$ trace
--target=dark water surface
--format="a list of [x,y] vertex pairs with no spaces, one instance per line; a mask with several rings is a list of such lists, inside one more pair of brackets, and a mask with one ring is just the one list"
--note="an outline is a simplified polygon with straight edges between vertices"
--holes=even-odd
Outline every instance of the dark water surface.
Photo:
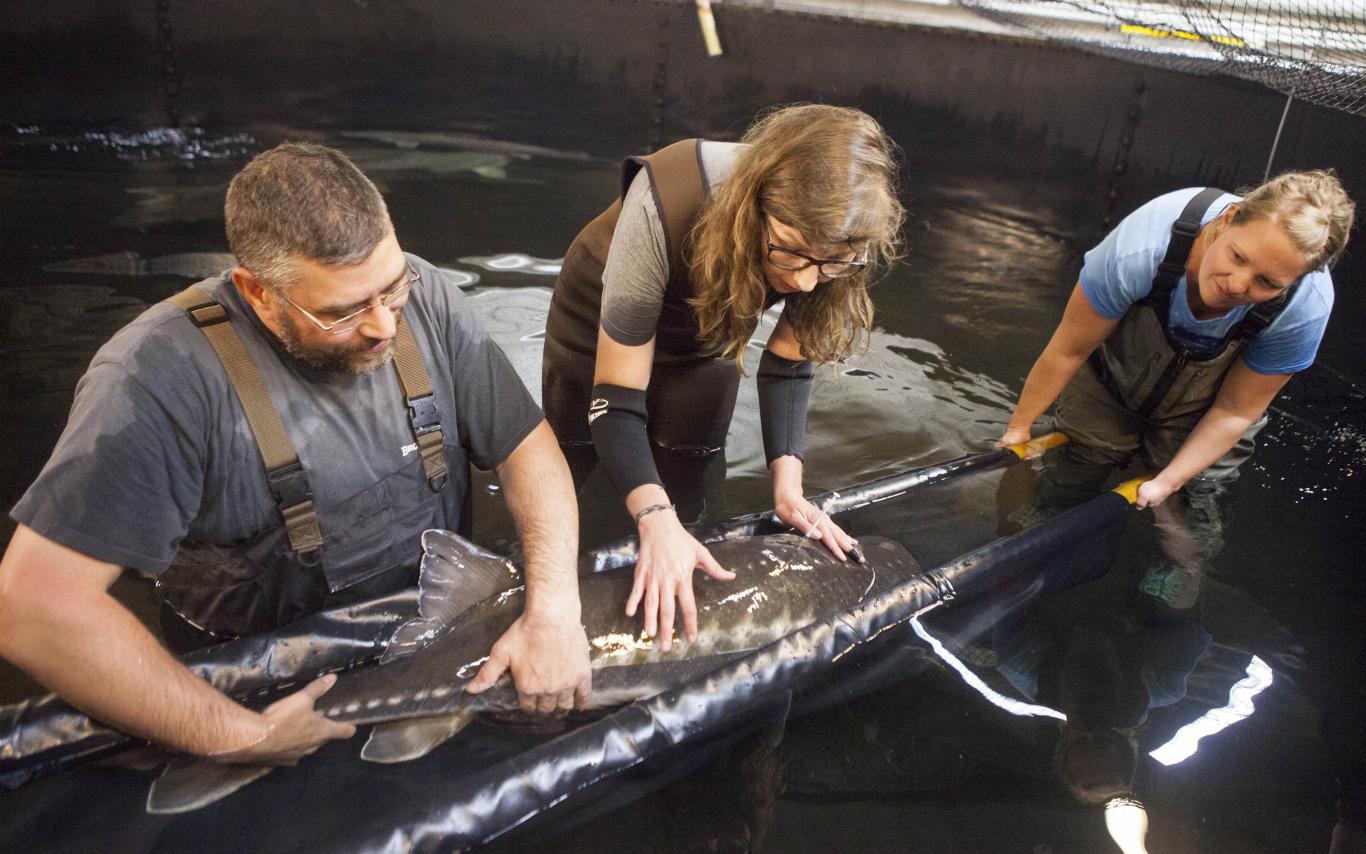
[[[1133,592],[1152,552],[1151,513],[1133,512],[1116,560],[1103,577],[1047,597],[1011,590],[926,618],[924,626],[1000,697],[1040,704],[1006,680],[1006,661],[1024,655],[1045,670],[1067,653],[1079,627],[1124,651],[1134,666],[1189,675],[1167,705],[1151,708],[1135,731],[1144,758],[1207,713],[1235,705],[1243,718],[1205,736],[1189,758],[1169,764],[1143,759],[1137,787],[1149,808],[1153,851],[1328,851],[1338,777],[1362,783],[1362,623],[1366,601],[1360,566],[1366,520],[1366,407],[1359,364],[1320,364],[1294,380],[1275,406],[1260,452],[1227,498],[1226,546],[1202,582],[1200,607],[1173,634],[1135,610]],[[11,126],[0,130],[0,248],[7,271],[0,288],[0,499],[10,508],[40,469],[62,426],[75,384],[99,344],[151,303],[227,265],[221,209],[225,183],[249,156],[283,138],[317,137],[346,150],[385,192],[403,247],[471,279],[474,303],[537,395],[540,327],[557,263],[575,232],[611,199],[621,152],[603,140],[589,153],[505,141],[490,127],[421,133],[366,129],[311,131],[278,127],[123,134]],[[795,703],[802,714],[749,727],[721,752],[671,755],[631,774],[590,810],[555,810],[497,844],[510,850],[542,842],[570,850],[742,850],[745,843],[774,851],[1101,851],[1108,846],[1100,810],[1075,803],[1049,768],[1057,721],[1013,714],[991,703],[903,627],[888,641],[914,678],[898,679],[896,667],[852,664],[843,678]],[[1066,164],[1010,170],[999,167],[1009,154],[900,136],[907,158],[908,260],[876,288],[878,330],[868,354],[818,378],[810,423],[808,493],[987,448],[1001,430],[1014,396],[1062,310],[1085,248],[1098,237],[1089,179],[1069,178]],[[993,539],[1029,494],[1029,467],[941,485],[850,520],[856,532],[896,535],[929,567]],[[127,850],[200,850],[307,847],[307,837],[281,830],[294,806],[286,797],[276,814],[198,816]],[[772,506],[759,443],[752,384],[746,382],[727,453],[728,479],[709,494],[705,515],[712,520]],[[345,810],[379,808],[441,770],[426,760],[381,772],[342,761],[337,819],[316,816],[319,828],[343,827]],[[33,816],[47,781],[0,797],[0,814],[44,837],[35,847],[100,849],[94,828],[122,820],[112,804],[54,825]],[[480,490],[475,539],[509,547],[512,531],[494,488]],[[584,545],[609,538],[621,525],[614,508],[585,513]],[[145,774],[102,770],[88,783],[127,793],[146,785]],[[0,663],[0,699],[9,703],[38,689]],[[118,592],[139,614],[150,615],[148,585],[126,578]],[[1010,640],[1000,628],[1026,615],[1043,633]],[[461,738],[463,755],[479,755],[479,738],[510,738],[476,730]],[[334,744],[318,762],[354,748]],[[1192,648],[1193,666],[1170,666]]]

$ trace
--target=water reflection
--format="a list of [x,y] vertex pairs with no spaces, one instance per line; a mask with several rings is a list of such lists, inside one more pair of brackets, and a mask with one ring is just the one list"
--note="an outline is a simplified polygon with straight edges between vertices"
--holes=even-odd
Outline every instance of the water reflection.
[[499,180],[507,178],[507,168],[514,158],[497,152],[459,151],[436,151],[396,149],[392,152],[374,151],[358,155],[355,160],[367,174],[372,175],[377,183],[383,180],[386,172],[416,171],[437,175],[448,175],[466,172],[488,179]]
[[213,276],[235,265],[237,260],[231,254],[210,252],[180,253],[150,258],[146,258],[135,252],[126,250],[121,252],[44,264],[42,269],[49,272],[127,276],[173,275],[197,280]]
[[[923,261],[935,271],[937,282],[931,286],[943,320],[983,337],[1018,335],[1020,317],[1031,317],[1042,307],[1051,311],[1053,293],[1070,286],[1063,271],[1076,252],[1076,236],[1057,227],[1061,216],[1040,206],[1035,199],[1013,199],[990,186],[968,186],[952,182],[938,189],[933,220],[926,218],[927,235],[914,240],[912,262]],[[1050,278],[1047,273],[1055,271],[1059,278]],[[1012,315],[1016,321],[1001,322]]]
[[221,223],[224,191],[222,185],[216,182],[209,185],[181,184],[170,186],[132,186],[123,190],[132,202],[131,207],[113,217],[112,225],[136,229],[144,229],[176,225],[189,222]]
[[377,130],[342,131],[342,144],[350,151],[358,164],[378,182],[387,172],[420,171],[436,176],[470,173],[485,179],[504,180],[508,178],[508,167],[515,162],[525,162],[533,158],[547,160],[587,161],[587,154],[458,133]]
[[[1358,526],[1350,523],[1366,514],[1366,428],[1366,391],[1329,367],[1321,364],[1297,377],[1276,400],[1269,423],[1259,438],[1260,451],[1247,465],[1279,485],[1293,503],[1312,505],[1314,513],[1342,522],[1345,535]],[[1267,460],[1268,453],[1286,454],[1307,464],[1286,466]]]
[[364,140],[370,142],[386,144],[399,149],[414,150],[422,148],[440,150],[494,152],[521,159],[539,159],[581,161],[587,161],[591,158],[584,152],[560,149],[505,140],[467,133],[418,131],[370,130],[343,131],[341,137],[347,140]]
[[217,134],[201,128],[182,128],[160,127],[134,131],[100,130],[70,131],[30,126],[10,126],[11,134],[0,135],[0,145],[22,155],[41,153],[59,155],[68,161],[73,154],[85,159],[109,157],[126,162],[144,162],[162,160],[172,160],[184,162],[233,160],[259,149],[260,143],[252,134],[244,132]]
[[560,272],[562,259],[551,259],[537,258],[521,253],[506,253],[493,256],[479,256],[461,257],[461,263],[477,266],[493,272],[516,272],[547,276],[556,276]]
[[[864,661],[861,671],[825,691],[842,695],[833,708],[792,723],[784,747],[790,781],[809,796],[851,797],[858,793],[951,791],[986,773],[1030,788],[1061,785],[1090,815],[1087,850],[1101,850],[1100,836],[1107,833],[1126,851],[1142,851],[1148,811],[1165,821],[1181,795],[1167,789],[1174,781],[1157,770],[1193,755],[1195,743],[1245,719],[1253,712],[1252,698],[1272,684],[1269,666],[1254,654],[1215,641],[1196,609],[1162,610],[1145,605],[1133,562],[1118,560],[1126,526],[1122,518],[1081,539],[1057,542],[1053,552],[998,586],[983,600],[914,622],[911,629],[947,669],[944,676],[926,668],[914,641],[905,636],[891,640],[880,660]],[[962,717],[940,716],[926,729],[923,693],[949,694]],[[1188,530],[1163,530],[1174,556],[1185,557],[1193,541]],[[822,767],[819,746],[836,728],[840,763]],[[917,712],[897,728],[897,710]],[[1013,838],[1038,845],[1048,839],[1022,835]]]

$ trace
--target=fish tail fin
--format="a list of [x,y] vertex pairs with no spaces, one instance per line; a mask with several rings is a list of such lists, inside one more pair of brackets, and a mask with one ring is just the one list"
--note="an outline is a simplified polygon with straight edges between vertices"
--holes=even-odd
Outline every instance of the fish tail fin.
[[225,764],[201,760],[177,759],[171,761],[157,780],[153,782],[148,794],[146,809],[149,814],[172,814],[192,811],[213,803],[273,771],[273,766]]
[[409,761],[425,755],[462,731],[474,717],[474,709],[463,708],[453,714],[375,724],[360,756],[367,761],[387,764]]

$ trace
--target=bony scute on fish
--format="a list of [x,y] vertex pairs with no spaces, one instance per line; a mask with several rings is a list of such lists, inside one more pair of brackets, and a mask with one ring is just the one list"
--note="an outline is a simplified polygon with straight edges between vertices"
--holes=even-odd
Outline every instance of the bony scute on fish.
[[654,639],[642,632],[637,634],[618,632],[612,632],[590,638],[590,648],[600,651],[605,659],[618,656],[631,655],[654,648]]
[[[465,680],[472,679],[473,677],[489,658],[487,655],[461,666],[456,672],[456,677],[461,680]],[[427,692],[418,692],[425,695]]]
[[[752,596],[758,589],[757,587],[750,587],[745,589],[738,591],[722,599],[715,603],[715,607],[718,607],[735,602],[740,602]],[[711,607],[707,607],[703,610],[711,610]]]
[[[642,635],[639,618],[626,618],[623,607],[633,583],[633,566],[601,572],[580,579],[582,618],[589,638],[593,683],[588,709],[615,706],[673,689],[737,661],[746,661],[755,651],[817,621],[829,619],[914,576],[920,568],[903,546],[878,538],[867,538],[869,562],[855,565],[840,562],[802,537],[786,534],[719,542],[710,546],[714,558],[737,575],[735,581],[721,582],[699,577],[694,587],[699,613],[699,641],[663,651],[656,639]],[[504,558],[481,549],[451,533],[435,530],[424,533],[418,617],[396,631],[380,661],[344,671],[328,694],[327,716],[337,721],[375,725],[360,755],[371,762],[400,762],[423,755],[460,732],[480,711],[514,712],[519,708],[515,688],[506,677],[482,694],[471,695],[462,690],[488,656],[490,647],[521,613],[525,595],[518,572]],[[269,768],[218,765],[204,760],[172,763],[148,793],[149,812],[181,812],[211,803],[269,772]],[[780,567],[801,568],[801,572],[775,571]]]

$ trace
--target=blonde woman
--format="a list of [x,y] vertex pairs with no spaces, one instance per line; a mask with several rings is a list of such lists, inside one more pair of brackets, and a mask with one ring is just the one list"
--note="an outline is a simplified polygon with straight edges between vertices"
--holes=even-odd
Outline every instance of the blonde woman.
[[[1057,399],[1057,426],[1071,437],[1057,463],[1044,471],[1045,500],[1068,501],[1097,490],[1111,472],[1136,457],[1156,476],[1139,487],[1138,506],[1155,506],[1185,486],[1189,495],[1213,493],[1236,476],[1239,465],[1249,456],[1269,404],[1293,374],[1312,365],[1335,298],[1329,269],[1346,245],[1355,207],[1332,171],[1287,172],[1239,196],[1211,189],[1191,188],[1168,193],[1140,207],[1085,256],[1083,268],[1060,323],[1028,377],[1001,444],[1027,441],[1034,421]],[[1143,589],[1175,607],[1193,606],[1192,592],[1177,591],[1179,576],[1149,575]]]
[[645,632],[670,650],[676,614],[690,643],[698,636],[691,578],[695,567],[723,581],[733,577],[683,528],[654,463],[652,446],[705,455],[723,447],[734,405],[746,346],[764,310],[782,300],[784,309],[757,368],[764,450],[773,480],[775,511],[783,522],[821,542],[838,558],[857,553],[857,542],[802,496],[805,413],[815,363],[843,359],[864,343],[873,317],[867,287],[878,271],[896,257],[903,211],[896,197],[894,146],[874,119],[855,109],[803,104],[774,110],[759,119],[738,144],[689,139],[624,163],[621,197],[582,230],[566,254],[548,317],[543,372],[543,405],[561,444],[592,446],[623,498],[641,537],[634,587],[625,609],[632,616],[643,602]]

